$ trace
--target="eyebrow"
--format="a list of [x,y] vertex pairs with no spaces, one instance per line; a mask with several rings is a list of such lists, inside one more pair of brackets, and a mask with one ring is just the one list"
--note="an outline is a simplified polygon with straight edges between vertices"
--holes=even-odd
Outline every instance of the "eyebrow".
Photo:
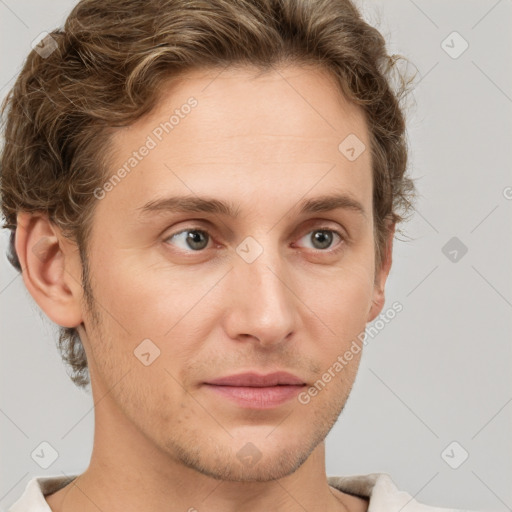
[[[224,215],[233,218],[237,218],[239,214],[239,207],[232,202],[227,202],[208,197],[188,196],[171,196],[169,197],[155,199],[148,202],[141,207],[137,208],[141,216],[146,216],[152,213],[159,212],[208,213]],[[323,195],[315,198],[303,200],[299,205],[299,214],[325,212],[337,209],[344,209],[353,211],[360,214],[365,217],[367,216],[366,210],[360,202],[347,194],[342,193],[333,195]]]

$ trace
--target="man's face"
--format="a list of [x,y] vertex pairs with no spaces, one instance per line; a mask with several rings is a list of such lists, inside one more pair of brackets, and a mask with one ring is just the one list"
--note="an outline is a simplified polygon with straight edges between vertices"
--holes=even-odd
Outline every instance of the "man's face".
[[[341,98],[333,81],[323,71],[292,67],[253,78],[254,70],[196,71],[166,90],[155,111],[131,126],[118,130],[112,143],[112,176],[137,150],[140,160],[98,201],[89,249],[89,263],[97,325],[84,308],[82,333],[93,384],[102,400],[102,414],[142,433],[161,453],[210,476],[230,480],[268,480],[282,477],[296,470],[326,436],[342,411],[355,378],[361,351],[326,383],[324,388],[308,400],[297,391],[281,404],[259,408],[249,402],[244,406],[204,383],[213,379],[251,371],[265,375],[280,369],[295,374],[306,384],[300,391],[307,391],[346,352],[382,306],[382,295],[374,283],[374,249],[371,165],[368,134],[362,112]],[[231,204],[238,213],[236,217],[221,213],[143,209],[146,204],[172,196],[213,199]],[[363,208],[343,207],[327,211],[300,212],[303,202],[328,195],[344,195]],[[352,133],[368,148],[352,161],[337,147]],[[178,108],[172,129],[161,127]],[[243,463],[247,454],[259,460],[254,464]],[[183,107],[191,96],[197,102],[192,108]],[[378,286],[386,279],[377,272]]]

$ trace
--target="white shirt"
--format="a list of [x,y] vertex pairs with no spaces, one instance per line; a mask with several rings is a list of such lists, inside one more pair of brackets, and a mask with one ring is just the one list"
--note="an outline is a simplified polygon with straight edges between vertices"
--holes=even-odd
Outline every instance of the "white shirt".
[[[327,476],[329,485],[343,492],[365,498],[369,498],[369,505],[368,512],[462,512],[462,509],[454,509],[442,508],[421,504],[406,492],[398,490],[388,473],[373,473],[365,475],[343,476]],[[28,482],[22,495],[8,510],[8,512],[52,512],[44,498],[45,495],[55,492],[76,478],[78,475],[35,477]]]

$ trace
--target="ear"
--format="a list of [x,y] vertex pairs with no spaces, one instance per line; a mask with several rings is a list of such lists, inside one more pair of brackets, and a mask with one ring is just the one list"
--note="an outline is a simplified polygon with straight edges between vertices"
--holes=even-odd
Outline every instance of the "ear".
[[381,257],[380,266],[378,260],[376,263],[376,270],[372,304],[368,315],[367,322],[371,322],[379,315],[383,308],[385,301],[385,284],[391,268],[392,260],[392,256],[393,240],[395,232],[395,223],[387,222],[387,229],[386,242]]
[[81,298],[82,294],[81,277],[81,265],[78,253],[73,244],[63,237],[59,229],[43,214],[37,213],[19,212],[17,219],[17,224],[15,240],[15,247],[22,269],[22,276],[26,287],[33,298],[46,315],[54,322],[63,327],[76,327],[82,323]]

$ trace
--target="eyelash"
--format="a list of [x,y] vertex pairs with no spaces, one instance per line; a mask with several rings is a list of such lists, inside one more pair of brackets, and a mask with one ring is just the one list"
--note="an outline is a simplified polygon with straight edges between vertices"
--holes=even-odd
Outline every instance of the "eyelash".
[[[335,233],[340,238],[340,242],[335,249],[311,249],[317,253],[336,254],[343,249],[345,245],[348,241],[345,235],[334,229],[326,227],[317,227],[317,228],[310,230],[300,237],[301,238],[311,233],[319,231]],[[202,227],[194,226],[190,226],[180,230],[167,236],[164,241],[166,241],[184,232],[200,232],[208,235],[209,241],[213,240],[210,232]],[[201,253],[207,250],[206,248],[195,251],[191,250],[184,251],[186,253]]]

